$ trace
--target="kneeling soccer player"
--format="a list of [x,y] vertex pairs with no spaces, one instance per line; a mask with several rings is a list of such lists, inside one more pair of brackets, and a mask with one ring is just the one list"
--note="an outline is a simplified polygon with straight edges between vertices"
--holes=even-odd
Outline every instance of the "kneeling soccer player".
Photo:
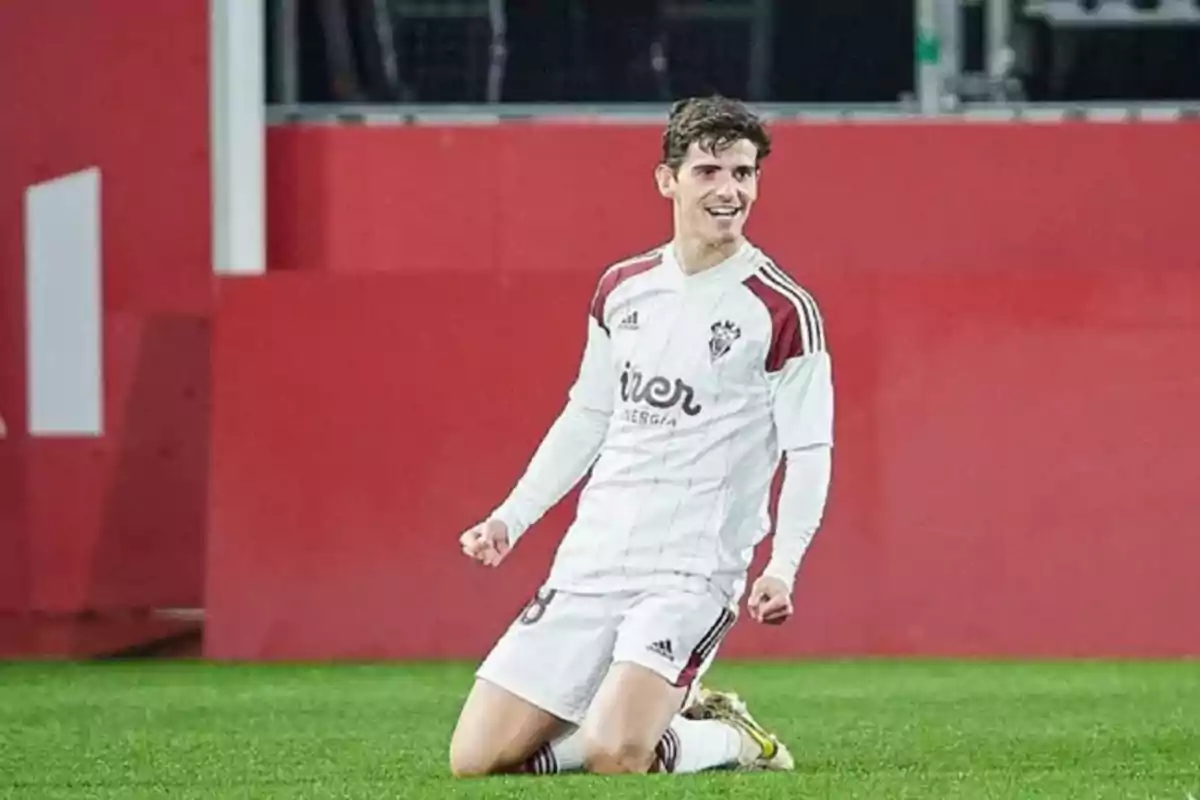
[[566,404],[509,497],[488,518],[459,537],[464,553],[491,567],[500,564],[523,533],[592,470],[545,583],[480,666],[451,741],[451,770],[459,776],[582,769],[603,774],[657,771],[691,772],[724,767],[790,769],[793,759],[779,740],[756,723],[736,696],[694,690],[736,617],[754,548],[771,530],[767,509],[770,482],[782,459],[787,461],[770,561],[749,591],[748,613],[761,623],[777,624],[792,615],[792,586],[804,553],[821,521],[831,472],[833,388],[822,317],[813,298],[741,233],[757,194],[761,163],[771,150],[770,137],[759,119],[736,101],[717,97],[682,101],[673,105],[655,173],[660,193],[672,203],[674,234],[670,243],[610,267],[601,277],[593,299],[582,363]]

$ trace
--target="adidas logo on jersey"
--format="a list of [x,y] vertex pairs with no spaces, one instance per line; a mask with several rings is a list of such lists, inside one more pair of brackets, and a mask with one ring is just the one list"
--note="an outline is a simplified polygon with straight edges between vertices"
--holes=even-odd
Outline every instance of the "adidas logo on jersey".
[[672,646],[670,640],[662,640],[651,643],[648,647],[649,650],[665,658],[672,660],[674,659]]
[[639,326],[638,312],[635,309],[628,314],[619,322],[618,327],[620,329],[631,330],[637,330]]

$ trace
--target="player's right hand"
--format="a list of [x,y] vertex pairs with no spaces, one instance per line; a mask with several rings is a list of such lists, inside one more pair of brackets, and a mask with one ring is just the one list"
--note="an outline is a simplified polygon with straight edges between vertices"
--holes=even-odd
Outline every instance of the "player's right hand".
[[487,566],[495,567],[501,563],[511,549],[507,524],[497,519],[489,519],[464,532],[460,537],[460,541],[463,553],[469,557]]

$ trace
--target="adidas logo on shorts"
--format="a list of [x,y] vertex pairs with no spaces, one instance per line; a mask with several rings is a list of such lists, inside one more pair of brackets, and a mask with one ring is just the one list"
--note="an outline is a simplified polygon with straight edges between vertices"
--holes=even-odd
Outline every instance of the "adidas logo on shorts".
[[649,650],[665,658],[674,660],[673,649],[669,640],[662,640],[651,643],[648,647]]

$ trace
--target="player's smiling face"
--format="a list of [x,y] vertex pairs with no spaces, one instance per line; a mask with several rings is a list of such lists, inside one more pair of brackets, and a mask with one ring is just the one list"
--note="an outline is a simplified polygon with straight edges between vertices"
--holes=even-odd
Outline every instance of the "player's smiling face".
[[747,139],[740,139],[711,153],[695,141],[690,145],[685,159],[675,172],[665,166],[660,166],[657,174],[660,192],[674,201],[677,232],[687,238],[695,238],[711,246],[725,244],[740,239],[744,225],[758,192],[757,147]]

